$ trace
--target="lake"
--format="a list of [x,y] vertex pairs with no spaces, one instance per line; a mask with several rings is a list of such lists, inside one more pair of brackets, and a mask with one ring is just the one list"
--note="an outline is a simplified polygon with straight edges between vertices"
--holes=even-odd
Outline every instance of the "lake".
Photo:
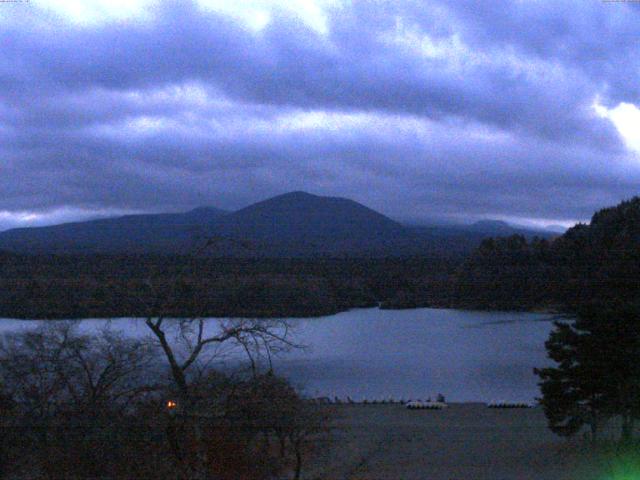
[[[550,315],[541,314],[467,311],[436,309],[384,310],[371,308],[353,310],[326,317],[294,320],[296,341],[309,346],[305,350],[287,353],[275,361],[276,371],[288,377],[309,395],[372,400],[386,398],[423,399],[441,392],[449,401],[531,401],[539,395],[533,368],[547,365],[544,343],[552,327]],[[136,336],[146,335],[146,328],[140,319],[117,319],[108,321],[110,326]],[[0,318],[0,333],[32,327],[36,322]],[[82,320],[81,329],[94,330],[105,324],[105,320]]]

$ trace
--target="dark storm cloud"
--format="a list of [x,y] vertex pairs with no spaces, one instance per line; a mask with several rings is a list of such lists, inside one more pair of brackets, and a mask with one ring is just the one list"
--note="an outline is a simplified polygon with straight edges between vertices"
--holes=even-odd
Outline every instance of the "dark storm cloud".
[[[588,77],[576,75],[562,64],[545,65],[537,58],[510,58],[504,50],[493,51],[491,43],[483,53],[492,57],[475,65],[471,62],[454,69],[440,59],[425,58],[386,38],[395,35],[394,19],[400,14],[412,20],[413,10],[375,11],[375,16],[363,14],[361,5],[335,14],[336,33],[325,38],[291,18],[280,16],[260,34],[251,33],[236,23],[217,15],[204,13],[192,4],[180,2],[166,4],[158,10],[154,23],[127,26],[110,24],[90,31],[84,28],[67,28],[52,41],[37,23],[29,31],[8,29],[2,37],[8,64],[20,64],[23,58],[38,59],[17,72],[13,69],[6,76],[24,84],[38,80],[39,86],[60,92],[97,87],[113,90],[140,89],[195,80],[206,82],[238,101],[322,109],[363,109],[437,117],[445,115],[471,116],[502,128],[521,128],[554,137],[596,136],[599,143],[613,140],[601,132],[602,126],[585,118],[585,109],[593,99],[593,85]],[[371,20],[371,24],[362,25],[362,17]]]
[[640,104],[637,80],[640,59],[635,39],[640,38],[640,10],[627,4],[535,2],[458,2],[404,3],[357,2],[327,11],[328,34],[319,33],[284,11],[278,11],[262,31],[252,31],[238,21],[185,2],[163,2],[148,20],[79,26],[31,7],[19,18],[0,22],[0,213],[0,229],[14,211],[50,212],[57,209],[114,210],[179,210],[206,203],[232,209],[273,194],[293,189],[348,196],[393,215],[409,218],[441,216],[494,216],[568,220],[587,218],[594,209],[635,194],[640,175],[640,160],[627,150],[611,121],[596,116],[592,106],[596,98],[611,109],[621,101]]
[[640,34],[640,25],[638,21],[640,6],[634,2],[585,2],[573,0],[561,2],[475,2],[468,0],[457,0],[451,10],[464,24],[464,35],[471,42],[508,44],[534,58],[550,59],[588,75],[592,80],[606,85],[611,101],[640,103],[640,84],[635,80],[640,74],[640,51],[635,40]]

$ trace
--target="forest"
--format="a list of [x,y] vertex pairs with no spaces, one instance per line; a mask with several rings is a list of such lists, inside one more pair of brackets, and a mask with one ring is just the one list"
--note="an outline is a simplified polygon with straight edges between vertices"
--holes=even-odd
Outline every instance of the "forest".
[[554,240],[535,239],[528,241],[520,236],[496,239],[486,239],[463,264],[456,273],[455,282],[454,304],[461,307],[491,309],[514,310],[558,309],[571,312],[585,304],[595,301],[604,302],[632,302],[637,300],[640,287],[638,281],[640,270],[640,198],[636,197],[616,206],[600,210],[594,214],[589,224],[578,224]]
[[446,303],[445,293],[459,263],[437,258],[419,257],[378,259],[224,259],[200,256],[29,255],[2,254],[0,258],[0,317],[35,319],[57,319],[101,317],[145,316],[158,313],[151,300],[161,293],[178,299],[165,314],[173,316],[298,317],[333,314],[350,308],[376,306],[381,302],[383,307],[411,307]]
[[357,307],[407,308],[424,307],[536,311],[567,311],[591,298],[623,297],[634,298],[640,287],[635,280],[640,269],[640,198],[636,198],[595,213],[589,224],[578,224],[556,239],[536,238],[528,239],[521,235],[486,239],[469,255],[438,255],[378,258],[222,258],[203,255],[24,255],[0,252],[0,316],[29,319],[140,316],[157,313],[150,299],[159,292],[179,298],[168,314],[176,316],[295,317],[326,315]]

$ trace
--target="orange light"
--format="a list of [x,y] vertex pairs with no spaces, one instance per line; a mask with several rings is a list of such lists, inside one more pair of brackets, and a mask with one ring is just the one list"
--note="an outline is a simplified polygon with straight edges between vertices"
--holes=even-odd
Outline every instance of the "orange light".
[[167,408],[169,409],[173,409],[177,407],[177,403],[176,402],[172,400],[168,400],[166,404]]

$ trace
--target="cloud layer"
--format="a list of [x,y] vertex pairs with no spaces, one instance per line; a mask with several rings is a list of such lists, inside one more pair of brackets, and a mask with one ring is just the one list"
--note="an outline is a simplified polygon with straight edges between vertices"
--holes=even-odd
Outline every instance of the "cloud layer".
[[401,2],[322,2],[299,14],[279,3],[258,2],[252,8],[234,9],[233,4],[180,1],[144,2],[128,17],[98,16],[87,22],[50,9],[45,2],[0,5],[0,228],[78,218],[112,212],[182,210],[205,204],[231,209],[292,189],[350,197],[398,218],[493,218],[554,223],[588,219],[593,210],[639,193],[640,177],[640,125],[634,125],[634,109],[640,105],[640,9],[635,3],[579,2]]

